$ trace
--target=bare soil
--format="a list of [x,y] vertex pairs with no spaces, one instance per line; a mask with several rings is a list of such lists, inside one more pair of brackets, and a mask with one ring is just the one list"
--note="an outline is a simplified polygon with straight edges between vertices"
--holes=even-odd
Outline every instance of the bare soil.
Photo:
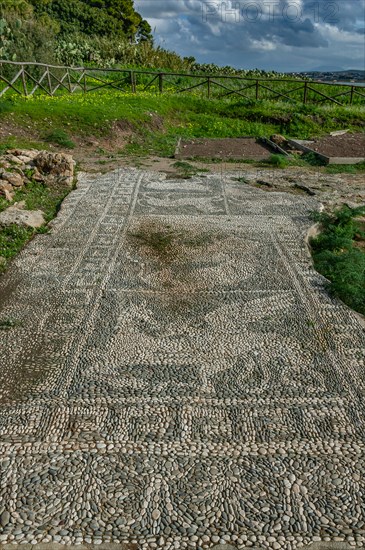
[[317,152],[329,157],[352,157],[356,158],[361,157],[365,157],[365,133],[358,133],[352,134],[348,133],[340,136],[327,136],[313,140],[314,142],[310,144],[310,148]]
[[180,144],[179,150],[175,156],[177,158],[197,158],[195,157],[208,158],[235,159],[242,160],[246,159],[255,160],[261,160],[268,159],[272,151],[261,144],[254,138],[203,139],[182,140]]
[[9,121],[5,121],[1,120],[0,129],[0,140],[6,140],[11,137],[15,135],[20,139],[29,140],[36,140],[38,137],[36,133],[32,130],[31,126],[28,127],[20,126]]

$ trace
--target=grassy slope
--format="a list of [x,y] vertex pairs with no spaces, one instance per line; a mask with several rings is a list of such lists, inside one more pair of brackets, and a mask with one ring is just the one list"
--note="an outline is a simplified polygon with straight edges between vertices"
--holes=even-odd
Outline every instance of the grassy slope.
[[[50,141],[49,135],[62,129],[71,137],[104,136],[110,134],[113,123],[123,120],[131,135],[124,153],[141,155],[154,154],[165,156],[172,156],[178,136],[189,137],[220,137],[265,136],[278,132],[304,139],[343,128],[363,131],[365,126],[365,107],[355,106],[318,106],[261,101],[253,104],[244,100],[230,99],[222,100],[202,98],[198,95],[161,95],[146,93],[133,94],[105,90],[82,95],[61,95],[55,98],[43,96],[29,98],[13,97],[0,101],[0,119],[24,128],[31,128],[41,142]],[[18,144],[17,139],[2,139],[3,146]]]

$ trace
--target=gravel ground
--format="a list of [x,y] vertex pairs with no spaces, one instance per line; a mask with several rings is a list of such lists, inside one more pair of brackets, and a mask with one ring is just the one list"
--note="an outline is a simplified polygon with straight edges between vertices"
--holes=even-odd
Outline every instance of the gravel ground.
[[219,174],[176,181],[151,172],[123,169],[102,176],[80,175],[79,188],[67,197],[50,233],[37,236],[18,257],[8,273],[0,279],[0,322],[12,321],[13,328],[1,331],[0,440],[0,542],[88,544],[119,542],[143,549],[198,549],[228,543],[241,550],[247,547],[292,550],[321,541],[363,547],[365,539],[365,456],[364,452],[365,340],[363,328],[349,310],[326,295],[323,278],[313,270],[303,241],[310,224],[308,213],[319,205],[311,196],[268,193]]

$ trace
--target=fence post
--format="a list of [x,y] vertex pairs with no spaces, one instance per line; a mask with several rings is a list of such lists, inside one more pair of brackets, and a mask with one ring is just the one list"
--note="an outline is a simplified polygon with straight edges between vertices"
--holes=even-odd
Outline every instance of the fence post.
[[207,78],[207,90],[208,98],[210,98],[211,92],[211,83],[209,75]]
[[256,80],[256,94],[255,96],[257,101],[259,98],[259,80]]
[[132,93],[136,93],[136,84],[135,75],[134,71],[130,71],[130,77]]
[[159,93],[163,94],[163,73],[159,73],[158,79],[159,81]]
[[351,106],[353,104],[354,90],[354,86],[351,86],[350,101]]
[[86,71],[84,69],[83,74],[83,90],[85,94],[87,91],[86,75]]
[[67,68],[67,77],[69,88],[70,93],[72,93],[72,88],[70,75],[69,70],[69,68]]
[[21,66],[22,70],[22,75],[21,73],[23,87],[23,91],[25,96],[29,95],[28,94],[27,90],[26,79],[24,69],[24,65]]
[[308,88],[308,84],[306,81],[304,84],[304,92],[303,103],[306,104],[307,102]]
[[52,84],[51,79],[49,68],[49,66],[47,66],[47,78],[49,89],[51,96],[53,96]]

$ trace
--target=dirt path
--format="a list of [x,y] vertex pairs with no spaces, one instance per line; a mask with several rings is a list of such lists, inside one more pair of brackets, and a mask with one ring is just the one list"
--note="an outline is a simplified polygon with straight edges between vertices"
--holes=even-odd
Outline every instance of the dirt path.
[[39,235],[18,257],[9,271],[0,281],[0,320],[14,322],[12,329],[1,331],[0,348],[1,379],[0,390],[0,542],[48,542],[79,543],[124,542],[145,549],[211,548],[214,544],[228,542],[240,549],[248,547],[292,550],[316,541],[345,541],[360,548],[365,541],[364,456],[365,336],[354,314],[327,296],[322,278],[313,271],[303,240],[310,224],[308,213],[319,205],[311,196],[264,192],[225,175],[216,174],[184,180],[167,179],[160,174],[132,169],[121,169],[105,175],[81,175],[78,189],[68,196],[50,234]]

